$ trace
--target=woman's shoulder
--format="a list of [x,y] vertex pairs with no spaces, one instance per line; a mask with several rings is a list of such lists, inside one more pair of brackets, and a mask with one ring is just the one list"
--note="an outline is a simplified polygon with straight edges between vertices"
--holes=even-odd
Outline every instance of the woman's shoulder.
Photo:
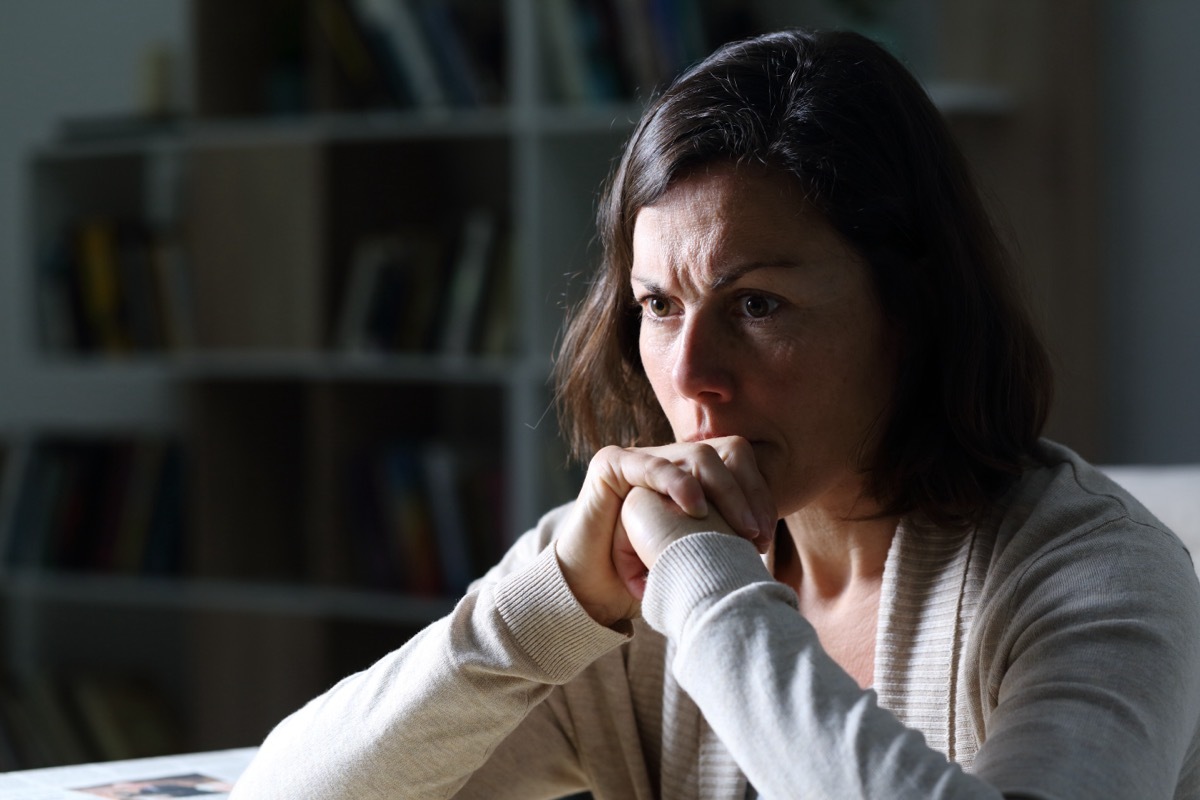
[[1141,502],[1099,468],[1091,464],[1068,447],[1043,439],[1035,450],[1033,462],[997,506],[988,527],[993,538],[991,560],[993,570],[1009,574],[1030,569],[1034,564],[1085,562],[1093,568],[1100,563],[1111,564],[1114,571],[1135,574],[1149,570],[1169,570],[1186,580],[1196,580],[1191,557],[1180,539]]

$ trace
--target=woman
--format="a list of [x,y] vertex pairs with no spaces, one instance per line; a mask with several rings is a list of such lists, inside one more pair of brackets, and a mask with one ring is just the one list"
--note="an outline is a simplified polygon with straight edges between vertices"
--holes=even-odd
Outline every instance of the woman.
[[1185,548],[1137,502],[1065,448],[1038,439],[1050,396],[1047,359],[1015,294],[1002,250],[944,125],[916,83],[892,57],[858,35],[788,32],[727,46],[683,75],[647,110],[613,175],[600,216],[604,262],[565,338],[557,369],[562,410],[577,452],[594,454],[578,500],[545,516],[448,616],[363,673],[351,676],[280,724],[234,791],[234,798],[552,798],[589,788],[597,798],[1200,797],[1200,590]]

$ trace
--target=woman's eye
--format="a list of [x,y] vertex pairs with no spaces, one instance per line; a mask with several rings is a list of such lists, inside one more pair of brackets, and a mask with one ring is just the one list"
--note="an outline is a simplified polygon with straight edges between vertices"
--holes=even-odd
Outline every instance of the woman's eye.
[[670,311],[670,304],[665,298],[652,296],[643,301],[643,306],[650,315],[656,317],[664,317],[669,315]]
[[766,317],[776,310],[779,305],[779,301],[760,295],[746,295],[740,299],[740,310],[745,316],[756,319]]

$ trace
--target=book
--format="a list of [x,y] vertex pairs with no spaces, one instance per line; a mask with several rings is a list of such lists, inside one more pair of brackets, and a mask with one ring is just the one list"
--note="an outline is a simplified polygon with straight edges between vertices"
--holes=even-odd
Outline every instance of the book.
[[411,445],[392,446],[384,455],[382,460],[385,518],[386,529],[392,541],[405,590],[413,594],[433,596],[443,593],[442,573],[436,545],[434,525],[419,452]]
[[51,351],[122,355],[134,352],[152,352],[181,347],[191,343],[193,322],[181,248],[171,233],[156,231],[135,220],[91,217],[74,222],[59,240],[48,247],[37,276],[38,324],[42,346]]
[[555,98],[568,104],[582,104],[589,100],[588,91],[587,62],[576,33],[573,0],[544,0],[539,6],[542,37],[548,58],[543,74],[549,76],[552,84],[546,88]]
[[89,341],[95,342],[95,349],[111,353],[119,353],[130,349],[120,315],[119,274],[115,223],[105,218],[83,219],[76,230],[76,278],[82,300],[85,323],[90,330]]
[[433,439],[422,441],[403,441],[359,450],[346,460],[344,488],[348,515],[346,540],[354,583],[386,591],[425,595],[460,596],[470,582],[499,558],[505,548],[504,480],[495,459],[483,450]]
[[515,255],[513,238],[510,229],[504,228],[499,237],[483,299],[478,310],[477,331],[473,349],[479,354],[486,356],[499,356],[509,354],[515,350],[517,333],[514,312]]
[[467,61],[482,105],[503,103],[507,95],[506,84],[508,74],[506,4],[493,2],[481,3],[476,0],[426,0],[444,5],[462,44],[462,54]]
[[339,347],[350,352],[413,352],[427,349],[433,336],[443,279],[441,267],[444,251],[443,243],[434,235],[423,231],[412,231],[404,234],[369,238],[361,242],[355,249],[339,316],[336,340]]
[[388,45],[376,30],[362,18],[350,0],[319,0],[313,11],[319,31],[334,67],[334,97],[330,102],[336,107],[348,106],[355,108],[403,107],[410,103],[410,96],[394,58],[388,51]]
[[462,491],[463,469],[461,454],[445,442],[433,441],[424,445],[421,449],[424,482],[433,523],[444,592],[456,597],[464,592],[474,575],[467,518],[464,512],[464,495]]
[[367,31],[349,5],[347,0],[317,0],[313,10],[317,26],[337,68],[335,73],[342,79],[337,83],[342,90],[339,94],[347,95],[351,106],[358,108],[396,104],[400,97],[393,96],[389,85],[376,58],[372,43]]
[[494,264],[497,227],[495,216],[489,209],[478,208],[470,210],[463,220],[450,275],[446,299],[446,307],[439,350],[447,355],[464,355],[470,352],[484,302],[490,268]]
[[457,24],[449,4],[444,0],[414,0],[416,13],[450,101],[453,105],[463,107],[477,107],[483,103],[483,88],[477,75],[475,65],[468,54],[468,47]]
[[623,46],[623,32],[617,29],[617,17],[610,0],[576,0],[575,7],[576,40],[584,55],[587,97],[592,102],[607,102],[629,97],[632,93],[622,72],[623,60],[619,52]]
[[406,0],[355,0],[354,8],[363,22],[374,29],[389,48],[404,75],[408,88],[418,108],[441,108],[448,105],[447,93],[439,75],[436,63],[412,5]]
[[50,439],[31,443],[20,449],[21,472],[4,491],[13,516],[2,555],[7,563],[19,567],[50,567],[100,572],[178,572],[182,530],[182,472],[178,464],[178,444],[163,441]]
[[631,85],[632,93],[646,99],[661,79],[654,31],[647,12],[647,0],[614,0],[613,4],[622,34],[624,44],[621,53]]

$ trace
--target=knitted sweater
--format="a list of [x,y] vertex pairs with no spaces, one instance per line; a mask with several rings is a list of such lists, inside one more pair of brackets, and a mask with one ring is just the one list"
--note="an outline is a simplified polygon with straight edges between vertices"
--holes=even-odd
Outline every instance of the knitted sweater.
[[566,509],[550,512],[449,614],[363,673],[350,676],[285,720],[271,733],[231,796],[237,800],[311,800],[450,797],[523,800],[558,797],[588,787],[598,800],[701,798],[741,800],[751,787],[763,798],[1137,798],[1200,798],[1200,588],[1185,548],[1134,499],[1066,449],[1044,442],[1042,455],[1051,465],[1030,469],[979,528],[958,535],[929,535],[899,527],[887,557],[878,618],[874,688],[863,690],[823,652],[811,627],[796,611],[796,595],[772,579],[751,544],[713,532],[672,543],[654,566],[631,637],[596,625],[575,601],[558,568],[552,541]]

